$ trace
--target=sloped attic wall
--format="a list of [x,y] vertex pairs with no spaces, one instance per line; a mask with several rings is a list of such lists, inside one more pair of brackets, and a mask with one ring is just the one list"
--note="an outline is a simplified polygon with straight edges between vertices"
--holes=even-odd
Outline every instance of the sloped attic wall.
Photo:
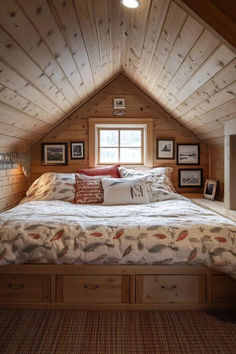
[[[174,138],[177,143],[192,143],[199,142],[199,139],[190,132],[168,114],[158,105],[123,75],[121,74],[82,107],[76,111],[59,125],[33,146],[31,150],[31,183],[43,173],[48,171],[67,172],[73,172],[80,167],[88,167],[88,148],[89,144],[88,127],[88,118],[109,118],[113,117],[113,97],[126,97],[126,115],[124,122],[127,117],[132,118],[153,118],[154,122],[154,139],[153,143],[154,155],[153,166],[170,166],[174,167],[174,182],[178,191],[187,192],[197,192],[201,190],[194,188],[190,189],[182,188],[178,188],[178,168],[186,168],[186,166],[177,166],[175,160],[156,160],[156,138]],[[85,160],[70,160],[70,150],[68,153],[68,166],[41,166],[41,142],[66,142],[69,150],[71,141],[85,141]],[[206,178],[208,173],[208,149],[206,145],[201,142],[201,165],[195,168],[203,168],[204,172],[204,178]]]

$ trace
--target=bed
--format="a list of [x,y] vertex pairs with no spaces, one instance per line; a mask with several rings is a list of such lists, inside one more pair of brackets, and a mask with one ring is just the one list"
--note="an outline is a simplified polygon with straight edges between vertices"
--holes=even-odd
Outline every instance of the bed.
[[37,200],[27,201],[0,215],[0,274],[2,285],[0,293],[0,302],[6,306],[36,306],[63,308],[68,307],[79,307],[122,308],[209,308],[234,306],[236,301],[236,223],[209,210],[201,208],[183,196],[165,191],[159,201],[146,204],[132,205],[76,204],[62,200]]

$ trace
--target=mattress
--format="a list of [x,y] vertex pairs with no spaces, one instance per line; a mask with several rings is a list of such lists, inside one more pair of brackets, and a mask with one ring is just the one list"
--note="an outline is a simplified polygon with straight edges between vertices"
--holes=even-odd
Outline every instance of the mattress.
[[209,267],[229,274],[236,277],[236,223],[213,212],[199,207],[186,198],[172,194],[171,198],[159,202],[139,205],[106,206],[102,205],[77,205],[63,201],[33,201],[22,204],[0,215],[0,265],[12,264],[28,263],[69,264],[131,264],[168,265],[179,264],[203,264]]

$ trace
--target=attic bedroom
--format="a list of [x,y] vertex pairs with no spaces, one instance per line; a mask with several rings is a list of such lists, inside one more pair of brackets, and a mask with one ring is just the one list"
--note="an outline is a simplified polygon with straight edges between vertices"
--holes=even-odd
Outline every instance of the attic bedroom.
[[[231,353],[236,339],[235,315],[236,301],[236,33],[236,6],[234,0],[1,0],[0,5],[0,341],[3,345],[2,353],[178,353]],[[69,335],[72,323],[76,323],[76,331]],[[65,333],[64,341],[58,335],[58,328]],[[15,338],[13,334],[19,326],[23,328]],[[218,326],[218,332],[211,332],[210,326]],[[142,338],[140,342],[134,341],[139,332]],[[202,328],[207,333],[204,340],[201,335]],[[86,336],[91,336],[90,343],[86,342]],[[184,339],[181,330],[188,333]],[[144,335],[149,328],[152,334]],[[48,322],[53,326],[50,333]],[[55,324],[62,321],[60,328]]]

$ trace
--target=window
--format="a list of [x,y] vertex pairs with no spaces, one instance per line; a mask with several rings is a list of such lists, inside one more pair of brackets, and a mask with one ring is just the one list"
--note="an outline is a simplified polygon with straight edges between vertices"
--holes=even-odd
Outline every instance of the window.
[[144,147],[143,141],[144,133],[143,128],[128,128],[98,128],[98,164],[122,163],[135,164],[143,164],[143,145]]
[[150,117],[145,119],[141,118],[137,119],[135,118],[89,118],[89,166],[92,167],[99,165],[104,165],[116,163],[131,165],[144,165],[150,167],[153,165],[153,121]]

